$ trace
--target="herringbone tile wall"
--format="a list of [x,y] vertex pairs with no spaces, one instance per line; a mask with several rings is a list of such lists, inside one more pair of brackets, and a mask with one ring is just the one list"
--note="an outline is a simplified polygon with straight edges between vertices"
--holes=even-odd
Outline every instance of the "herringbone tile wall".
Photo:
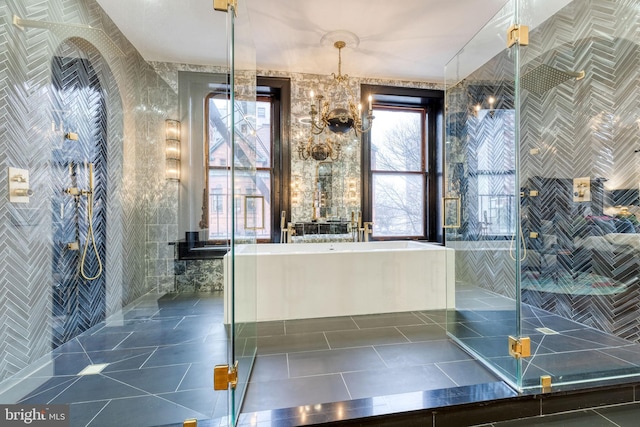
[[[522,301],[633,341],[640,339],[640,322],[636,313],[640,308],[638,248],[628,251],[578,251],[578,241],[585,233],[584,219],[586,215],[616,214],[608,195],[611,190],[628,189],[637,191],[640,180],[639,130],[640,116],[640,40],[638,36],[640,12],[638,0],[582,0],[573,2],[531,32],[529,45],[521,48],[522,75],[542,64],[562,70],[586,72],[583,80],[570,79],[540,93],[523,89],[520,116],[520,180],[518,186],[508,184],[505,174],[503,189],[491,189],[517,195],[521,191],[538,190],[538,199],[525,197],[522,202],[522,229],[528,237],[528,230],[550,234],[541,261],[550,265],[553,272],[554,292],[524,290]],[[512,52],[504,51],[448,92],[448,110],[447,137],[451,146],[446,159],[450,177],[448,191],[460,192],[462,199],[462,227],[448,234],[451,239],[482,241],[483,220],[479,206],[478,176],[487,171],[477,161],[479,142],[486,139],[491,127],[473,113],[473,105],[492,94],[497,98],[497,108],[514,109],[514,60]],[[515,261],[508,256],[509,243],[490,242],[483,250],[478,241],[456,255],[457,279],[514,298]],[[613,292],[608,295],[580,295],[570,289],[576,284],[570,279],[586,272],[594,274],[596,286],[612,286],[620,282],[630,283],[623,292]],[[573,202],[573,178],[591,177],[591,202]],[[516,137],[504,133],[492,135],[489,139],[503,148],[503,154],[512,155]],[[500,171],[504,156],[495,153],[490,157],[498,163],[488,169]],[[521,264],[526,268],[532,267],[533,253]],[[527,246],[534,249],[536,244],[528,239]]]
[[[177,222],[172,211],[176,212],[177,186],[168,186],[164,178],[164,119],[177,117],[177,95],[146,63],[93,0],[5,0],[0,3],[0,103],[0,165],[29,169],[30,184],[34,192],[29,204],[10,204],[7,197],[0,197],[0,381],[6,379],[51,350],[55,339],[52,298],[57,281],[53,273],[55,246],[61,244],[54,237],[54,219],[60,219],[60,204],[52,203],[62,190],[56,175],[55,153],[62,143],[62,132],[56,125],[60,116],[55,107],[51,69],[53,57],[73,54],[90,61],[102,88],[106,115],[106,127],[97,130],[105,136],[106,163],[101,163],[96,182],[102,192],[99,210],[107,221],[102,233],[104,252],[104,284],[97,287],[98,300],[91,292],[81,294],[87,301],[78,305],[86,311],[77,318],[83,323],[97,311],[108,315],[149,290],[173,285],[173,253],[167,242],[177,236]],[[31,28],[19,29],[12,24],[14,14],[24,19],[88,25],[104,31],[117,47],[113,48],[101,41],[94,31],[78,32],[62,25],[50,30]],[[0,188],[8,188],[8,175],[0,172]],[[83,105],[70,105],[80,110]]]

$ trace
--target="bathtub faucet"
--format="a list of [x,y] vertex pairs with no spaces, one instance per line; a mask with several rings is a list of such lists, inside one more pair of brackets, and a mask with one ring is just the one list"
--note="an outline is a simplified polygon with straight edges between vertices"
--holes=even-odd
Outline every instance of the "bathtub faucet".
[[372,235],[373,230],[372,229],[373,222],[364,222],[363,225],[364,242],[368,242],[369,240],[369,236]]
[[295,228],[293,224],[294,223],[289,222],[286,229],[286,241],[287,243],[291,243],[292,241],[292,236],[295,236],[296,234]]

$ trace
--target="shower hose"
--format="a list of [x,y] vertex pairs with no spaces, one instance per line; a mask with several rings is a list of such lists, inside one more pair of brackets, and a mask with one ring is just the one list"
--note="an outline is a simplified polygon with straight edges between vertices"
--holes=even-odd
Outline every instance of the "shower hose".
[[[93,185],[87,193],[87,210],[88,228],[87,235],[83,249],[80,264],[80,273],[83,278],[89,281],[96,280],[102,273],[103,267],[97,247],[95,239],[93,222],[94,196]],[[91,245],[96,257],[98,264],[98,270],[94,276],[88,276],[85,272],[85,266],[87,259],[87,254],[89,249],[89,245]]]

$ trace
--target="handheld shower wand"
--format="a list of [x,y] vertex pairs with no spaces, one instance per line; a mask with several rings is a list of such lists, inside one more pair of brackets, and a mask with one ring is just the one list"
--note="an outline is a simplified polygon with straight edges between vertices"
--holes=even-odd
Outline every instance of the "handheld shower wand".
[[[88,229],[85,241],[80,262],[80,273],[83,278],[89,281],[96,280],[102,273],[103,267],[97,247],[94,233],[93,220],[94,198],[94,164],[89,162],[89,190],[85,192],[87,199],[87,213]],[[85,270],[85,266],[87,259],[87,255],[90,243],[98,263],[98,271],[92,276],[88,276]]]

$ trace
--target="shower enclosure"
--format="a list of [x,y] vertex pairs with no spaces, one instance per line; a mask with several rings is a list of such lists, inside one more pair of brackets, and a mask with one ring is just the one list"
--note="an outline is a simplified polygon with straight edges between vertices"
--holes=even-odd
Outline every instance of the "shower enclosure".
[[54,280],[52,295],[52,348],[56,348],[105,319],[106,313],[105,299],[106,291],[102,263],[105,258],[106,246],[107,209],[106,205],[107,179],[106,163],[107,159],[107,120],[105,95],[90,60],[80,57],[81,53],[69,48],[69,56],[55,56],[52,61],[53,102],[52,113],[52,128],[60,134],[52,151],[52,198],[53,250],[52,275]]
[[640,43],[634,26],[626,23],[637,20],[639,1],[605,1],[512,0],[446,65],[446,130],[444,220],[447,247],[456,248],[455,309],[448,311],[447,334],[517,389],[526,389],[640,375],[640,321],[638,317],[640,257],[638,138],[640,120],[638,78],[640,74]]
[[[190,111],[180,111],[177,64],[152,64],[146,61],[95,0],[7,1],[0,22],[0,66],[4,71],[0,86],[4,101],[0,154],[14,181],[22,185],[19,202],[7,197],[0,198],[0,210],[6,213],[0,223],[0,243],[3,248],[1,323],[6,326],[1,338],[0,401],[4,404],[62,404],[71,406],[72,425],[100,424],[99,415],[118,425],[169,425],[191,418],[222,420],[235,425],[256,353],[256,263],[244,263],[243,281],[236,281],[233,261],[229,272],[231,287],[225,291],[232,302],[230,325],[213,324],[222,310],[219,295],[177,295],[174,247],[185,235],[179,221],[183,215],[197,224],[203,216],[204,162],[196,165],[195,156],[203,153],[203,138],[189,140]],[[256,90],[255,51],[246,1],[226,15],[213,10],[211,3],[198,2],[198,12],[214,23],[208,50],[213,53],[211,69],[224,76],[223,98],[230,104],[228,119],[222,126],[232,160],[226,179],[226,200],[232,213],[243,212],[248,196],[256,192]],[[232,257],[241,243],[244,254],[255,252],[256,231],[247,226],[258,222],[258,210],[228,217],[231,228],[226,238]],[[177,141],[168,136],[166,123],[182,119],[181,161],[183,173],[178,181],[167,167],[168,151]],[[213,392],[213,364],[228,365],[222,375],[223,391]],[[169,7],[165,4],[144,5],[139,24],[154,20],[151,8]],[[179,200],[185,193],[198,202],[183,210]],[[110,413],[127,416],[125,424],[112,419]],[[163,358],[153,364],[151,353]]]

